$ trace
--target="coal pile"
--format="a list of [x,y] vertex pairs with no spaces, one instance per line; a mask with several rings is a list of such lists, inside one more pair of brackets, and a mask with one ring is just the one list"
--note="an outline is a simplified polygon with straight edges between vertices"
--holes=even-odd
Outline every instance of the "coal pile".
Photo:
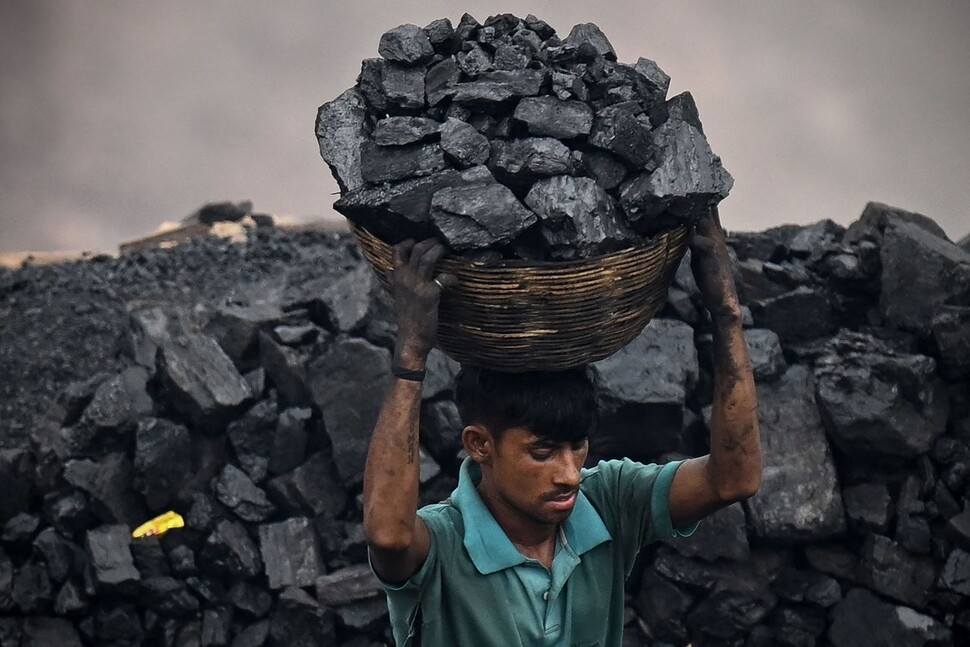
[[[0,274],[0,305],[6,330],[25,332],[39,320],[65,316],[45,337],[19,344],[4,334],[1,353],[56,376],[62,361],[75,367],[47,399],[48,383],[29,384],[5,408],[24,428],[5,425],[0,472],[0,645],[390,645],[385,599],[367,567],[359,493],[368,440],[387,383],[394,330],[386,298],[370,268],[355,253],[347,235],[293,234],[269,229],[240,245],[204,240],[161,251]],[[970,638],[970,251],[951,243],[929,218],[874,203],[847,229],[830,221],[729,235],[746,316],[745,331],[757,380],[766,472],[758,495],[704,520],[693,538],[650,546],[629,580],[628,645],[960,645]],[[603,424],[591,443],[593,456],[658,461],[705,453],[711,393],[710,327],[685,261],[662,313],[628,347],[596,365]],[[456,486],[461,429],[452,395],[455,362],[434,351],[421,405],[422,502],[439,502]],[[132,539],[134,527],[168,509],[184,515],[186,526],[159,537]],[[95,346],[75,345],[73,336],[96,325],[109,329]]]
[[321,151],[343,194],[333,207],[392,245],[405,238],[439,237],[453,252],[479,261],[507,258],[550,260],[581,258],[627,247],[651,235],[693,222],[704,211],[728,195],[733,181],[707,142],[694,100],[688,92],[667,99],[669,78],[654,61],[642,57],[633,65],[621,63],[605,34],[593,23],[576,25],[564,39],[536,16],[495,15],[481,23],[466,13],[456,26],[444,18],[422,28],[408,24],[387,31],[380,40],[379,58],[364,60],[356,85],[319,109],[316,129]]

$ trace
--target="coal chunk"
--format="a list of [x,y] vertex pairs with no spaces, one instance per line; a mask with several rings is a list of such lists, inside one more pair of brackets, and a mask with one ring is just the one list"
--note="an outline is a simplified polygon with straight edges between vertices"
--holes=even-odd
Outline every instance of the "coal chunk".
[[[83,459],[68,461],[64,469],[64,480],[90,495],[91,509],[104,521],[109,522],[123,522],[134,526],[140,523],[146,518],[146,514],[132,487],[132,462],[122,453],[116,451],[98,460]],[[79,515],[83,515],[84,508],[74,511]]]
[[620,203],[635,230],[648,234],[655,233],[665,222],[660,216],[665,213],[688,223],[704,213],[708,207],[726,197],[733,185],[733,179],[722,166],[720,160],[711,150],[703,133],[685,121],[669,120],[652,132],[653,141],[659,160],[657,168],[649,173],[643,173],[625,182],[621,187]]
[[441,189],[433,195],[431,207],[431,218],[440,235],[451,249],[458,251],[489,247],[509,241],[518,234],[536,222],[536,216],[522,205],[509,188],[500,184],[483,185]]
[[575,25],[563,42],[567,46],[574,47],[578,49],[585,44],[591,45],[596,55],[601,56],[609,60],[615,61],[617,58],[615,50],[605,35],[595,23],[584,23]]
[[259,530],[260,549],[270,589],[277,589],[294,586],[300,587],[313,586],[323,570],[317,538],[309,519],[301,516],[277,523],[260,525]]
[[[428,176],[401,181],[393,184],[362,188],[344,195],[333,205],[336,210],[389,244],[396,244],[406,237],[423,238],[435,234],[429,218],[432,197],[438,190],[448,187],[461,186],[466,183],[455,170],[449,169]],[[453,154],[449,147],[454,143],[448,133],[450,119],[443,128],[441,144],[446,153]],[[475,136],[479,134],[470,125],[465,124]]]
[[831,342],[828,353],[819,359],[816,366],[818,403],[827,429],[834,442],[849,455],[858,459],[897,464],[929,451],[933,444],[945,431],[948,409],[943,384],[936,375],[936,362],[928,356],[881,352],[877,341],[862,335],[845,334]]
[[361,148],[362,174],[366,182],[374,184],[385,182],[396,181],[419,176],[428,176],[447,167],[440,143],[420,143],[396,147],[383,147],[367,141]]
[[316,596],[318,600],[330,607],[338,607],[362,600],[379,597],[384,592],[380,583],[374,575],[369,566],[359,564],[341,569],[317,578],[315,585]]
[[277,406],[275,400],[267,399],[257,403],[242,416],[228,425],[227,435],[235,453],[239,464],[253,482],[261,482],[267,476],[271,442],[278,421]]
[[711,561],[723,558],[738,561],[746,561],[751,555],[748,541],[744,510],[740,502],[721,509],[704,519],[691,536],[670,541],[669,544],[679,553],[687,557]]
[[[388,351],[358,339],[337,340],[332,347],[308,367],[310,387],[316,404],[322,412],[325,427],[333,445],[333,455],[341,480],[348,484],[360,483],[371,435],[383,402],[383,396],[390,383],[390,355]],[[369,384],[369,388],[362,391],[357,384]]]
[[112,589],[141,579],[139,572],[135,567],[131,550],[130,532],[127,526],[120,525],[105,525],[87,532],[85,542],[91,565],[92,578],[100,589]]
[[891,500],[889,492],[886,486],[880,483],[863,483],[843,489],[843,499],[850,524],[857,529],[866,529],[882,534],[888,529],[891,517]]
[[754,376],[757,381],[769,381],[775,379],[785,372],[787,366],[778,335],[774,331],[767,329],[745,329],[744,336]]
[[382,67],[382,75],[380,79],[382,94],[386,99],[386,103],[389,110],[394,106],[407,111],[424,109],[425,105],[425,70],[419,66],[412,67],[392,62],[386,62]]
[[200,606],[199,601],[193,594],[185,582],[169,577],[152,577],[141,581],[138,587],[137,599],[142,606],[152,610],[164,616],[184,616],[192,614],[199,610]]
[[81,647],[82,643],[76,630],[70,622],[62,618],[38,616],[26,617],[23,624],[21,647]]
[[400,146],[419,142],[433,137],[439,133],[442,124],[432,119],[420,117],[391,116],[378,121],[375,126],[373,136],[375,143],[381,146]]
[[204,568],[211,569],[216,572],[235,577],[252,578],[262,573],[262,564],[259,552],[246,530],[238,521],[221,520],[206,539],[201,555]]
[[541,137],[553,137],[559,139],[569,139],[590,133],[593,123],[593,110],[587,103],[574,100],[561,100],[552,96],[528,97],[521,99],[514,110],[513,117],[526,125],[531,135]]
[[[343,93],[333,101],[323,104],[318,111],[315,129],[321,155],[329,167],[342,192],[357,190],[365,184],[361,169],[360,153],[361,147],[368,139],[364,125],[365,121],[365,110],[364,93],[352,88]],[[378,72],[381,92],[379,101],[383,104],[383,75]]]
[[644,574],[639,593],[634,601],[634,606],[640,616],[650,627],[657,639],[669,641],[675,644],[687,642],[688,634],[685,619],[688,612],[696,601],[693,595],[657,574],[653,569],[647,569]]
[[887,597],[917,608],[924,608],[929,600],[929,595],[937,575],[936,569],[931,559],[914,556],[890,539],[879,535],[870,535],[863,546],[861,552],[860,574],[861,582],[873,590]]
[[627,244],[633,234],[625,226],[611,198],[594,179],[561,175],[537,181],[524,199],[526,204],[539,218],[541,223],[540,231],[552,258],[581,258],[619,249]]
[[431,58],[434,54],[434,50],[430,41],[424,30],[414,24],[404,24],[385,32],[381,37],[378,50],[381,56],[386,59],[401,62],[407,64],[417,64]]
[[477,80],[457,83],[449,92],[453,101],[466,104],[473,107],[486,107],[506,102],[515,97],[535,96],[539,94],[545,75],[542,71],[530,69],[508,71],[498,70],[482,73],[477,76]]
[[252,397],[251,389],[231,360],[214,339],[206,335],[183,333],[175,338],[173,343],[162,346],[157,357],[158,369],[164,383],[166,392],[173,406],[199,425],[213,425],[227,420]]
[[317,645],[335,644],[335,620],[333,612],[321,605],[308,594],[297,588],[288,588],[280,594],[275,612],[271,620],[270,633],[273,644],[290,645],[297,647],[313,647]]
[[340,514],[346,506],[347,496],[342,486],[332,472],[333,468],[323,453],[319,452],[309,457],[306,462],[289,472],[269,480],[266,487],[274,501],[287,513],[296,515],[303,514],[318,515],[328,513],[335,516]]
[[[970,307],[970,253],[956,245],[916,224],[896,221],[885,227],[880,252],[882,269],[880,285],[879,306],[881,312],[888,322],[899,327],[915,331],[925,336],[931,334],[931,323],[940,305]],[[928,313],[927,304],[933,304]]]
[[785,541],[818,539],[838,534],[845,530],[845,517],[836,469],[815,400],[815,388],[812,373],[804,366],[794,365],[776,382],[759,384],[758,397],[764,468],[761,487],[756,495],[745,502],[755,534],[760,537]]
[[491,153],[487,165],[496,177],[514,184],[521,183],[530,185],[536,180],[547,176],[572,174],[578,169],[579,163],[571,150],[556,139],[540,137],[518,139],[507,141],[495,140],[491,142]]
[[833,333],[837,327],[832,305],[827,295],[817,288],[805,286],[800,286],[792,290],[753,302],[751,307],[756,325],[773,330],[783,343],[797,342],[818,338]]
[[188,430],[183,426],[164,419],[148,418],[139,422],[136,433],[134,464],[134,487],[144,496],[149,508],[154,511],[161,510],[171,503],[191,476],[193,470],[194,446]]
[[235,608],[254,618],[264,617],[269,611],[272,605],[272,597],[262,588],[244,581],[237,581],[228,592],[228,599]]
[[673,320],[654,320],[629,344],[610,357],[594,364],[597,375],[597,393],[601,422],[590,439],[591,451],[600,456],[627,456],[635,460],[647,460],[654,455],[678,447],[684,418],[685,404],[696,384],[699,371],[697,353],[693,340],[693,330],[689,325]]
[[33,482],[32,478],[33,464],[32,452],[25,448],[15,448],[11,449],[0,449],[0,491],[4,492],[6,496],[0,497],[0,520],[6,520],[21,512],[26,512],[33,488]]
[[275,510],[275,506],[271,503],[262,489],[255,485],[251,479],[242,471],[230,464],[224,467],[220,475],[213,483],[213,489],[220,502],[232,511],[238,517],[246,521],[262,521],[269,517]]
[[14,578],[11,593],[11,597],[15,606],[23,613],[27,614],[41,611],[49,606],[53,599],[53,594],[51,582],[45,568],[40,564],[33,562],[28,562],[21,567]]
[[637,101],[627,101],[602,108],[596,112],[594,124],[589,137],[589,144],[615,155],[636,169],[653,170],[655,166],[655,142],[651,132],[652,124]]
[[865,645],[921,646],[933,644],[949,644],[951,637],[951,631],[937,620],[907,607],[897,606],[883,601],[865,589],[855,588],[850,591],[844,600],[833,608],[832,623],[827,636],[835,647],[861,647]]
[[463,167],[479,164],[483,164],[488,160],[490,153],[490,146],[487,137],[478,132],[472,125],[454,118],[448,118],[441,128],[441,146],[445,153],[458,164]]
[[428,106],[436,106],[444,99],[452,94],[452,89],[459,81],[461,74],[461,70],[453,57],[449,57],[428,69],[425,78],[425,89]]
[[940,588],[958,593],[965,596],[970,596],[970,554],[960,548],[954,548],[949,555],[939,575],[938,584]]

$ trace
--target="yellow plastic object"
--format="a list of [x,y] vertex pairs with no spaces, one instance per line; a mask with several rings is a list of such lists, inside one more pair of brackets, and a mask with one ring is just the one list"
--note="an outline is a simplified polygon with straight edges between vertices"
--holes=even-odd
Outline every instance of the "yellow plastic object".
[[160,515],[137,527],[132,534],[133,538],[147,537],[152,536],[159,536],[164,534],[170,530],[184,527],[185,523],[183,517],[179,514],[173,511],[169,511]]

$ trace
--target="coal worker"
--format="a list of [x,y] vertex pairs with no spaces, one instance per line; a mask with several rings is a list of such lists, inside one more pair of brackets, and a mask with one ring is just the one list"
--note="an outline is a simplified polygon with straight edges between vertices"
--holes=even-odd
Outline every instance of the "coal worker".
[[434,270],[445,249],[434,240],[402,242],[393,249],[393,293],[399,329],[393,361],[395,376],[372,436],[364,477],[364,525],[372,568],[386,588],[394,637],[398,645],[494,647],[562,645],[620,646],[622,638],[625,581],[641,548],[654,540],[688,536],[704,516],[756,494],[761,476],[761,452],[755,388],[741,325],[741,315],[724,235],[715,209],[699,221],[691,241],[693,273],[713,322],[714,388],[709,455],[649,466],[628,459],[604,461],[587,470],[588,435],[597,418],[592,385],[585,368],[555,373],[507,374],[464,367],[456,379],[456,402],[463,421],[462,441],[468,456],[460,467],[459,484],[447,501],[419,509],[419,415],[426,358],[435,343],[440,292],[456,283],[455,277]]

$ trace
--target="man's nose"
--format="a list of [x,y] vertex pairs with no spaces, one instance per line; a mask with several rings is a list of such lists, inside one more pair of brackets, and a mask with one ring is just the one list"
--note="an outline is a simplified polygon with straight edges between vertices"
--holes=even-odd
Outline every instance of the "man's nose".
[[573,452],[568,452],[561,459],[557,468],[555,486],[574,489],[579,487],[582,464],[574,454]]

